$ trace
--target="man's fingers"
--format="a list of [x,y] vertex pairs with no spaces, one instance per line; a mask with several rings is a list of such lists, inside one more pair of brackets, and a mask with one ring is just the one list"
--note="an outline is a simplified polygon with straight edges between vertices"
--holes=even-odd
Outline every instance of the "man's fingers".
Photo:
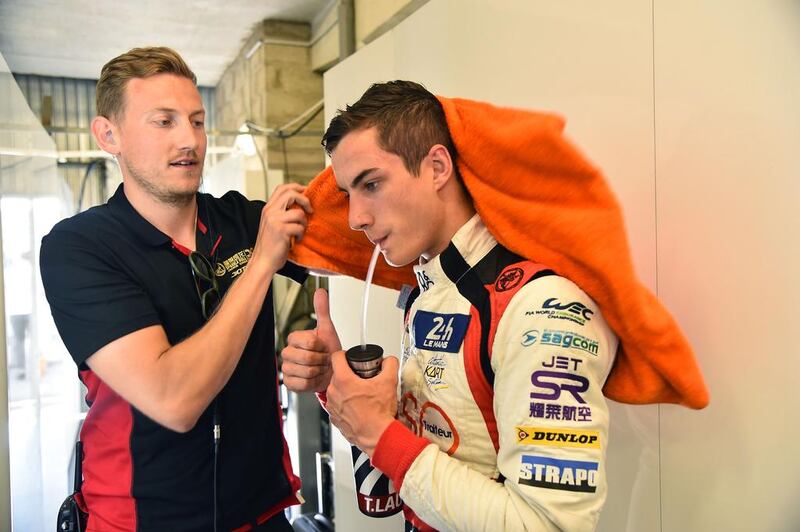
[[303,349],[291,346],[287,346],[281,351],[282,359],[286,362],[290,362],[294,364],[308,366],[314,366],[326,368],[330,367],[330,360],[328,354],[325,352],[314,350]]
[[305,224],[297,223],[291,223],[284,226],[284,232],[287,237],[292,238],[299,240],[305,234],[306,228]]
[[313,211],[310,201],[307,197],[301,194],[294,194],[290,196],[285,205],[286,210],[292,209],[293,205],[298,205],[307,213],[312,213]]
[[311,213],[313,209],[309,200],[302,194],[306,187],[295,183],[288,183],[276,187],[269,199],[267,206],[272,209],[287,210],[293,205],[297,204],[306,212]]
[[284,378],[283,381],[289,390],[300,392],[311,391],[320,391],[320,388],[324,385],[324,381],[323,377],[308,379],[296,377],[284,374]]
[[287,348],[292,347],[302,350],[317,351],[324,352],[324,347],[320,342],[314,330],[298,330],[290,333],[287,338]]
[[306,226],[308,222],[306,215],[301,209],[293,209],[288,211],[279,211],[271,213],[265,218],[265,223],[275,226],[297,224]]
[[330,368],[326,365],[303,365],[294,363],[290,361],[284,360],[282,367],[284,377],[288,376],[303,379],[315,379],[323,376]]

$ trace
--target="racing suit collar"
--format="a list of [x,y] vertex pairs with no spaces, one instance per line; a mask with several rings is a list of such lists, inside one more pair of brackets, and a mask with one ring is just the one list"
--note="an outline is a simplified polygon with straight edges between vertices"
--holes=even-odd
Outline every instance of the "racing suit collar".
[[474,266],[494,248],[497,242],[485,226],[479,216],[477,213],[465,223],[454,235],[448,247],[440,254],[426,262],[421,258],[419,264],[413,267],[421,292],[425,292],[438,284],[444,286],[456,284],[464,273]]

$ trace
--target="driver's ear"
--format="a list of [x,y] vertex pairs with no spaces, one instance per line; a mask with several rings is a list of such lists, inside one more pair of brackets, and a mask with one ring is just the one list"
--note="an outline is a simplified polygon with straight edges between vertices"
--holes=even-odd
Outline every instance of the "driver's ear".
[[426,158],[429,159],[433,172],[433,181],[436,191],[442,188],[453,176],[454,168],[452,158],[448,149],[443,145],[437,144],[432,146]]

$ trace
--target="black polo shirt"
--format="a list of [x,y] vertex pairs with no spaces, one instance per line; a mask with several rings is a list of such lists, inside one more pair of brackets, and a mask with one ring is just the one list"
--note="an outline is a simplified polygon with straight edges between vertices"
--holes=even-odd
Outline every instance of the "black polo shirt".
[[[87,398],[90,408],[80,434],[85,450],[83,495],[90,512],[90,530],[211,530],[213,504],[213,448],[211,408],[205,411],[193,429],[184,435],[164,428],[120,398],[88,368],[84,361],[103,346],[127,334],[152,325],[161,325],[173,346],[194,333],[204,324],[197,288],[190,269],[186,250],[139,215],[127,200],[121,185],[109,202],[58,223],[42,241],[41,264],[43,284],[60,335],[79,368],[80,377],[88,389]],[[218,473],[222,531],[261,521],[296,501],[294,495],[300,480],[293,474],[281,428],[281,417],[278,399],[272,294],[270,289],[237,367],[218,398],[222,428]],[[218,199],[206,194],[198,193],[197,250],[212,259],[223,294],[245,268],[256,240],[263,202],[250,201],[237,192],[230,192]],[[306,271],[289,263],[280,273],[302,282]]]

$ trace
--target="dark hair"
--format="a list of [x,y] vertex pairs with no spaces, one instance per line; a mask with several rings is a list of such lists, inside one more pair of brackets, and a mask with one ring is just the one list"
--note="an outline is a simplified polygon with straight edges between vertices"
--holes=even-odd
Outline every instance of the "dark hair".
[[145,48],[135,48],[123,54],[112,59],[103,66],[96,88],[96,108],[98,116],[109,118],[121,118],[124,108],[124,90],[128,81],[135,78],[146,78],[157,74],[168,73],[189,79],[196,85],[196,77],[178,53],[168,47],[149,47]]
[[355,104],[347,106],[334,117],[322,138],[322,144],[329,156],[335,150],[342,138],[352,132],[373,127],[377,128],[379,146],[385,151],[396,154],[402,159],[407,170],[414,175],[418,175],[421,163],[432,146],[440,144],[446,147],[455,163],[457,155],[447,124],[443,107],[436,97],[421,85],[410,81],[397,80],[372,85]]

